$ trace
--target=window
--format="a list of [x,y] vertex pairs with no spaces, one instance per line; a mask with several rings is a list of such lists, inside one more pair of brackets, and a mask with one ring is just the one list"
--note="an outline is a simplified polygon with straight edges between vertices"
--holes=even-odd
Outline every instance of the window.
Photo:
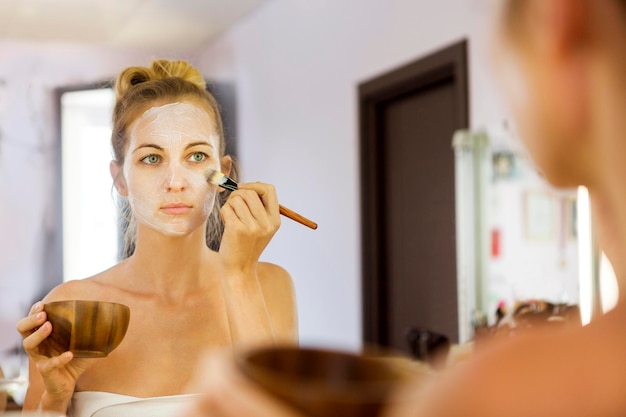
[[76,91],[68,91],[61,94],[60,104],[61,108],[62,219],[63,281],[88,277],[112,266],[117,262],[118,240],[117,213],[109,168],[112,157],[110,144],[112,108],[114,104],[114,94],[111,87]]

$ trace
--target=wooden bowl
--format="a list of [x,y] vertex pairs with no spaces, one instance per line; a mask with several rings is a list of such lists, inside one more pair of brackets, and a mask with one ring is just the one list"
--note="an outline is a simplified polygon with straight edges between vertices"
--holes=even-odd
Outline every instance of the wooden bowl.
[[237,363],[241,372],[272,395],[310,416],[317,417],[374,417],[380,415],[390,393],[397,383],[408,375],[390,362],[375,358],[371,358],[346,352],[311,348],[285,347],[269,347],[246,352],[238,356]]
[[130,308],[122,304],[102,301],[80,300],[69,300],[46,303],[43,307],[52,326],[52,333],[40,346],[40,351],[47,356],[54,356],[66,351],[72,351],[75,357],[93,358],[105,357],[119,345],[125,336],[129,324],[130,314]]

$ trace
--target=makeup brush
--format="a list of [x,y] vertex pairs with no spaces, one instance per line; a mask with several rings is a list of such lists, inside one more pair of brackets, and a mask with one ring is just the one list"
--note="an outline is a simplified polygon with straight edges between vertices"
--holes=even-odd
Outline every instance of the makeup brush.
[[[238,183],[218,170],[209,170],[207,173],[207,181],[228,190],[233,191],[238,190]],[[279,213],[303,225],[315,230],[317,227],[316,223],[289,209],[279,204]]]

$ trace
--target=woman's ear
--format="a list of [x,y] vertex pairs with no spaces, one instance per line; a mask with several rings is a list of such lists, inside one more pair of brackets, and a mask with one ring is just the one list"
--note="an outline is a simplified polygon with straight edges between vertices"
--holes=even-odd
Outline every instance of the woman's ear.
[[228,155],[224,155],[226,156],[222,157],[220,162],[221,164],[221,172],[226,175],[229,176],[232,169],[232,165],[233,163],[232,158]]
[[581,48],[587,47],[589,40],[588,38],[592,32],[590,27],[593,13],[592,6],[589,2],[582,0],[552,0],[547,2],[543,1],[538,2],[540,15],[535,21],[535,25],[541,25],[540,29],[545,36],[543,38],[543,46],[549,48],[553,53],[562,54],[578,53]]
[[564,137],[586,136],[589,125],[589,118],[593,113],[590,107],[591,93],[596,87],[590,74],[593,69],[595,59],[589,48],[595,43],[592,27],[594,12],[592,2],[581,0],[555,0],[545,1],[537,0],[546,18],[536,20],[543,22],[543,39],[540,47],[543,51],[541,70],[544,74],[546,86],[543,94],[552,96],[550,107],[555,111],[552,115],[553,120],[564,120],[563,127]]
[[115,161],[110,161],[110,173],[113,180],[114,185],[118,193],[122,196],[127,197],[128,193],[127,187],[123,173],[122,167]]
[[[221,158],[220,163],[220,171],[227,176],[229,176],[232,169],[233,163],[232,158],[228,155],[226,155]],[[223,192],[225,189],[218,187],[219,188],[219,192]]]

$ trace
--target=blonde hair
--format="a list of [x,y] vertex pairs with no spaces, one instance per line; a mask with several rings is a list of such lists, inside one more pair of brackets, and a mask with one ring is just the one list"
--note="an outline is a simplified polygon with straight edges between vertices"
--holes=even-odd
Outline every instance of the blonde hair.
[[[114,160],[119,166],[123,165],[129,140],[128,131],[131,124],[147,110],[152,107],[178,101],[191,101],[205,109],[213,121],[215,131],[219,137],[219,158],[223,157],[225,152],[225,142],[221,117],[219,111],[219,106],[215,99],[206,89],[206,83],[201,73],[186,61],[172,61],[164,59],[153,60],[149,67],[135,66],[124,69],[116,79],[114,85],[116,100],[113,112],[112,145]],[[124,234],[124,247],[121,257],[129,257],[134,251],[137,230],[136,221],[126,198],[119,195],[118,203]],[[206,237],[207,245],[217,251],[223,231],[223,225],[219,212],[227,193],[221,193],[216,201],[207,223]],[[235,169],[233,177],[237,177]]]

